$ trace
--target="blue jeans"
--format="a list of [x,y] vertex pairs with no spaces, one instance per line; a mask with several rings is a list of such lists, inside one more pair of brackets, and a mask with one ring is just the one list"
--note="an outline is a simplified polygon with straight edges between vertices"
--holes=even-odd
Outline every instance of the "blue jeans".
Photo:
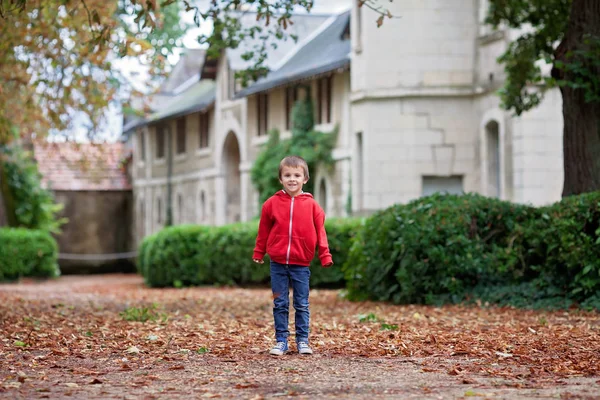
[[274,302],[273,312],[276,335],[276,341],[281,341],[286,342],[289,335],[288,325],[289,321],[289,287],[291,282],[293,293],[293,304],[295,311],[295,315],[296,343],[301,342],[308,342],[310,317],[309,304],[309,290],[310,268],[305,266],[279,264],[271,260],[270,266],[271,284],[273,294]]

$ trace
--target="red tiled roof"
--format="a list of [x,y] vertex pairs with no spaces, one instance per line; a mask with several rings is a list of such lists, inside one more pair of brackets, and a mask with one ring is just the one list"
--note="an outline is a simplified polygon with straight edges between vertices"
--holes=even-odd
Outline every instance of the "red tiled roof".
[[43,178],[43,185],[53,190],[72,191],[114,191],[131,190],[131,185],[126,168],[131,153],[122,142],[95,144],[69,142],[61,143],[38,142],[34,144],[34,155]]

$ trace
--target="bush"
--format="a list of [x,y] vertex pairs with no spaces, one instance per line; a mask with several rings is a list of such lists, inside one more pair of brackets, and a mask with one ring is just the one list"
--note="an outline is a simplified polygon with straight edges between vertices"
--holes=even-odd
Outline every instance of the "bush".
[[37,165],[31,154],[18,146],[8,148],[0,146],[0,175],[0,180],[3,184],[0,190],[4,195],[7,206],[7,215],[10,226],[48,231],[54,233],[59,233],[61,226],[67,222],[66,218],[59,218],[58,214],[63,208],[63,204],[57,204],[51,191],[42,187],[42,178]]
[[567,308],[573,305],[600,309],[600,192],[568,197],[550,206],[537,208],[507,202],[472,194],[460,196],[435,195],[419,199],[405,205],[396,205],[377,213],[367,220],[352,244],[348,263],[344,266],[350,298],[390,301],[397,303],[417,303],[434,304],[476,300],[502,305],[533,308]]
[[530,259],[536,255],[528,250],[526,235],[519,233],[519,226],[537,218],[539,212],[534,208],[472,194],[460,196],[436,194],[432,196],[421,198],[404,205],[396,205],[377,213],[368,219],[352,245],[348,263],[344,268],[348,282],[349,296],[356,299],[370,299],[403,303],[426,303],[461,302],[477,284],[498,285],[516,283],[532,274],[528,267]]
[[49,233],[38,230],[32,230],[21,228],[0,228],[0,281],[9,281],[18,279],[22,277],[57,277],[60,273],[57,262],[58,247],[56,242]]
[[334,265],[328,268],[322,268],[318,257],[314,258],[311,264],[311,287],[341,287],[345,285],[344,273],[342,267],[347,262],[352,240],[362,223],[360,219],[354,218],[333,218],[331,219],[326,219],[325,228],[327,232],[329,247],[333,257]]
[[551,285],[573,301],[577,303],[590,304],[595,303],[598,309],[600,305],[600,191],[576,196],[568,197],[557,203],[541,209],[543,218],[530,230],[530,234],[538,239],[536,243],[537,250],[543,262],[533,266],[538,273],[544,289]]
[[[251,259],[258,228],[258,222],[251,222],[218,227],[209,227],[190,225],[177,226],[166,228],[156,234],[146,237],[140,247],[138,259],[138,270],[149,286],[182,286],[215,284],[220,285],[245,284],[265,284],[269,282],[269,261],[267,256],[263,265],[254,264]],[[329,242],[335,265],[329,269],[322,268],[316,255],[311,266],[311,287],[344,287],[344,277],[341,267],[346,259],[351,240],[359,224],[358,220],[344,219],[326,220]]]

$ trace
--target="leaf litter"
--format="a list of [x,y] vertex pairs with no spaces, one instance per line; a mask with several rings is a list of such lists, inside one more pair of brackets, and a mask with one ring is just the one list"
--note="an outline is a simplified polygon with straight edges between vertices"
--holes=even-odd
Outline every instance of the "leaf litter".
[[[0,284],[0,397],[27,398],[282,398],[428,398],[501,397],[537,398],[546,396],[569,398],[595,398],[600,391],[600,313],[577,310],[550,312],[474,306],[399,306],[382,303],[346,301],[337,290],[311,290],[311,343],[316,353],[310,358],[296,354],[292,334],[289,353],[277,359],[267,354],[273,343],[271,292],[264,288],[222,288],[210,287],[153,289],[145,287],[139,275],[117,275],[66,276],[50,281],[23,280],[19,284]],[[292,308],[290,318],[292,332],[294,317]]]

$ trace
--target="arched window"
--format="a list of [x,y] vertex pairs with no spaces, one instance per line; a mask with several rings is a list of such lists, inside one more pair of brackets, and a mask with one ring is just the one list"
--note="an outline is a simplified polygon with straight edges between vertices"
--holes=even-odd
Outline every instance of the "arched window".
[[328,207],[327,206],[327,190],[326,186],[325,179],[322,179],[319,186],[319,191],[318,202],[321,207],[327,212]]
[[501,173],[500,146],[499,127],[498,121],[492,120],[486,124],[485,129],[486,140],[487,146],[486,145],[487,165],[487,183],[486,194],[491,197],[501,198],[501,183],[500,185]]

